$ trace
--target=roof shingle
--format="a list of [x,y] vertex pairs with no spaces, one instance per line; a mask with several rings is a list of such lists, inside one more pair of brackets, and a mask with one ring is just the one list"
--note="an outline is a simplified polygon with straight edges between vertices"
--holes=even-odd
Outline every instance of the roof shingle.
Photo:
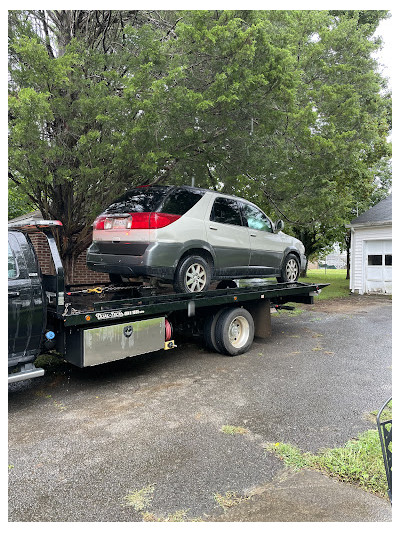
[[371,224],[386,223],[392,222],[392,193],[387,197],[374,206],[359,216],[351,221],[351,225],[371,223]]

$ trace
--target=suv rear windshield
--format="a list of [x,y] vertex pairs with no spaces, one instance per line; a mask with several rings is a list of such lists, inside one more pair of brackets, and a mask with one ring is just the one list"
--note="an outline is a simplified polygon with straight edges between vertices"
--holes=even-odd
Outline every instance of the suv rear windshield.
[[137,188],[127,192],[119,198],[105,210],[105,213],[115,214],[120,213],[143,212],[153,212],[160,211],[164,213],[178,215],[183,215],[199,201],[205,192],[201,190],[177,189],[172,189],[166,186],[158,186],[160,187]]
[[175,189],[168,195],[160,209],[164,213],[178,215],[183,215],[193,207],[203,196],[205,191],[184,189]]
[[104,213],[119,213],[142,212],[152,212],[156,211],[170,188],[161,186],[159,187],[137,188],[125,193],[106,209]]

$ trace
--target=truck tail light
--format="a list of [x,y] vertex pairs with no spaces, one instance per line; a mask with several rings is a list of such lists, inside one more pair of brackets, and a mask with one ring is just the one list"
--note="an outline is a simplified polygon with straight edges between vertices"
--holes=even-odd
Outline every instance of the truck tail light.
[[144,212],[140,213],[131,213],[127,215],[112,216],[100,215],[94,222],[93,226],[95,230],[122,229],[122,230],[131,229],[157,229],[165,227],[179,219],[180,215],[152,212]]

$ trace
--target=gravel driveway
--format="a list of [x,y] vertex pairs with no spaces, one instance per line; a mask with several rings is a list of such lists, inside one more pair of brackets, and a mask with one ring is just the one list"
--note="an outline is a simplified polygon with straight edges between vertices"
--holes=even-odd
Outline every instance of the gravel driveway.
[[[379,407],[391,394],[391,301],[384,298],[354,297],[341,304],[320,302],[295,316],[281,314],[272,318],[273,333],[270,339],[254,342],[251,352],[234,358],[207,352],[200,343],[182,344],[175,350],[159,352],[93,368],[81,369],[66,366],[56,373],[49,373],[42,378],[9,386],[9,521],[81,521],[204,520],[228,520],[230,510],[238,505],[251,507],[253,500],[286,472],[282,462],[264,450],[265,442],[289,442],[305,451],[316,451],[322,447],[339,446],[366,429],[375,427],[367,415]],[[242,432],[233,436],[222,431],[223,426],[240,427]],[[280,519],[248,513],[258,521]],[[294,512],[287,520],[298,520]]]

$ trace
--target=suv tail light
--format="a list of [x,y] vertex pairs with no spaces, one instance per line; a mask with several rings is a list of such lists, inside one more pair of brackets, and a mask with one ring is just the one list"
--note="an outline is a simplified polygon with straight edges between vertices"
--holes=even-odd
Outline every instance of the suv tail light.
[[152,212],[146,212],[142,213],[132,213],[125,215],[122,214],[114,216],[100,215],[94,222],[93,226],[95,230],[122,229],[124,230],[129,229],[157,229],[165,227],[170,224],[179,219],[180,215]]
[[93,228],[97,230],[104,230],[104,222],[106,218],[105,216],[99,215],[95,220],[93,224]]
[[159,213],[153,212],[154,213],[150,213],[149,226],[150,229],[157,229],[162,228],[174,222],[180,218],[180,215],[167,214],[163,213]]

